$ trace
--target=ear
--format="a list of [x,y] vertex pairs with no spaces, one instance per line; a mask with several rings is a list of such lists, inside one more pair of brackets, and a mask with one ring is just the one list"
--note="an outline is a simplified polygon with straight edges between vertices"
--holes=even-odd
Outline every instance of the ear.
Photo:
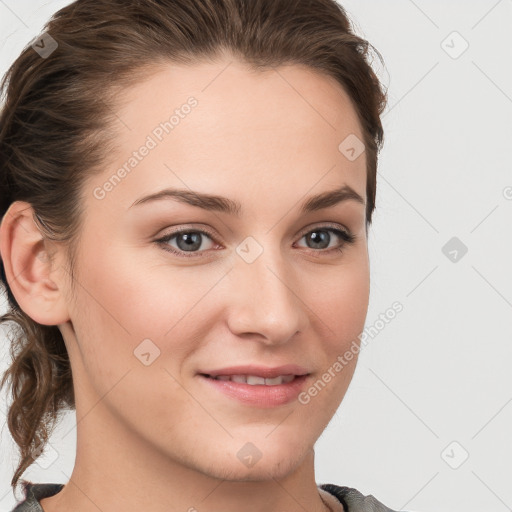
[[[48,240],[45,240],[33,217],[34,211],[30,203],[22,201],[15,201],[10,206],[2,219],[0,227],[0,252],[8,284],[21,309],[36,322],[43,325],[58,325],[69,320],[67,305],[63,288],[65,282],[62,268],[53,268],[47,251],[50,245]],[[53,265],[58,266],[57,257]]]

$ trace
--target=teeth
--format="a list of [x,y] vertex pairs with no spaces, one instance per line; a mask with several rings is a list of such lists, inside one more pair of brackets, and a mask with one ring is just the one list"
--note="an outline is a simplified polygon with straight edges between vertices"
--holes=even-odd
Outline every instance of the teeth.
[[247,376],[247,384],[254,385],[265,385],[265,378],[261,377],[253,376]]
[[234,382],[241,383],[245,383],[251,385],[265,385],[269,386],[278,385],[285,383],[291,382],[296,377],[293,375],[285,375],[279,376],[272,378],[264,378],[259,376],[245,375],[220,375],[212,378],[219,380],[226,381],[230,380]]
[[266,385],[277,385],[282,384],[283,380],[283,378],[282,376],[278,376],[274,378],[272,378],[262,379],[264,380]]

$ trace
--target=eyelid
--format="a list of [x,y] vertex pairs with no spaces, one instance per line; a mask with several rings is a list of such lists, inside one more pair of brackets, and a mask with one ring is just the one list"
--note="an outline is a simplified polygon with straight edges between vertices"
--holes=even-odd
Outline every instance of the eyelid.
[[[162,245],[166,251],[179,257],[192,258],[208,257],[204,254],[211,252],[207,250],[193,252],[183,251],[170,247],[168,243],[173,237],[183,233],[192,232],[207,235],[214,243],[218,243],[216,234],[211,230],[205,227],[196,227],[192,225],[182,224],[177,228],[159,237],[154,242]],[[310,252],[315,253],[319,256],[322,254],[327,254],[333,251],[342,251],[345,245],[353,244],[357,240],[357,236],[351,233],[351,231],[342,225],[326,221],[322,223],[321,220],[319,223],[315,223],[303,229],[298,236],[298,240],[302,239],[305,235],[316,230],[325,230],[335,232],[336,236],[342,240],[341,246],[327,249],[322,249],[318,250],[305,248]]]
[[206,235],[215,243],[217,243],[216,236],[212,230],[204,227],[196,227],[192,225],[180,224],[177,228],[164,234],[154,241],[160,243],[166,251],[181,257],[181,256],[188,257],[200,257],[205,253],[209,251],[205,250],[196,252],[190,251],[192,252],[183,251],[170,247],[168,243],[171,239],[178,235],[189,232],[198,233]]
[[[298,236],[301,237],[315,229],[330,228],[337,230],[343,231],[349,235],[351,235],[351,231],[344,226],[337,223],[326,221],[320,221],[312,224],[304,228],[300,231]],[[183,232],[192,231],[197,232],[201,232],[205,233],[215,240],[217,236],[216,233],[208,228],[201,226],[200,227],[193,225],[184,224],[180,224],[174,231],[170,231],[159,238],[165,238],[174,234],[179,234]]]
[[349,235],[351,234],[350,230],[342,225],[337,223],[333,223],[328,221],[324,222],[316,222],[312,224],[301,230],[299,236],[301,237],[308,233],[317,229],[319,230],[327,228],[331,228],[335,230],[342,231]]

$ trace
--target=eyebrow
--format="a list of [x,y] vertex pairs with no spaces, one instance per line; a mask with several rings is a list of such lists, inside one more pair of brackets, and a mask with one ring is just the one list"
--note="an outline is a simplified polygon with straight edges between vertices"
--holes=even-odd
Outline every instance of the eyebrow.
[[[214,195],[183,189],[177,189],[167,188],[160,191],[140,198],[133,203],[130,208],[137,205],[146,204],[150,202],[164,200],[174,200],[209,211],[214,211],[240,217],[242,210],[241,204],[237,201],[222,196]],[[354,200],[364,205],[365,201],[362,196],[355,191],[352,187],[345,185],[338,189],[327,191],[309,198],[301,204],[300,211],[303,214],[312,212],[331,207],[345,201]]]

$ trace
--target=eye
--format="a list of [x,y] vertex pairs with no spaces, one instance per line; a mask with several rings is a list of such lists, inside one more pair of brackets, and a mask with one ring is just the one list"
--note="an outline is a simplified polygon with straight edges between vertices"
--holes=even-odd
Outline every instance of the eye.
[[[305,238],[307,242],[309,242],[315,250],[314,252],[329,253],[333,251],[337,251],[341,252],[342,248],[347,244],[354,244],[356,237],[354,235],[345,230],[344,230],[330,226],[319,226],[307,232],[301,238],[301,239]],[[328,247],[333,238],[341,240],[340,242],[333,247]],[[334,238],[328,233],[334,233]],[[321,251],[317,251],[316,249],[322,249]]]
[[[212,235],[207,231],[196,229],[187,229],[183,230],[178,230],[165,236],[155,241],[162,245],[163,249],[179,256],[188,257],[196,257],[201,255],[196,254],[196,250],[202,248],[202,238],[206,237],[213,241]],[[169,242],[175,238],[178,246],[177,249],[169,245]]]
[[[182,257],[201,257],[206,248],[202,245],[205,237],[212,242],[214,241],[213,234],[205,230],[188,228],[174,231],[154,241],[163,248],[163,249],[176,255]],[[334,251],[341,252],[342,248],[347,244],[353,244],[357,237],[349,232],[336,227],[328,226],[320,226],[306,232],[300,239],[301,240],[305,238],[307,242],[313,246],[308,248],[315,253],[330,253]],[[329,247],[330,243],[338,238],[339,242],[333,247]],[[170,245],[174,238],[177,247]],[[334,237],[329,234],[334,232]]]

